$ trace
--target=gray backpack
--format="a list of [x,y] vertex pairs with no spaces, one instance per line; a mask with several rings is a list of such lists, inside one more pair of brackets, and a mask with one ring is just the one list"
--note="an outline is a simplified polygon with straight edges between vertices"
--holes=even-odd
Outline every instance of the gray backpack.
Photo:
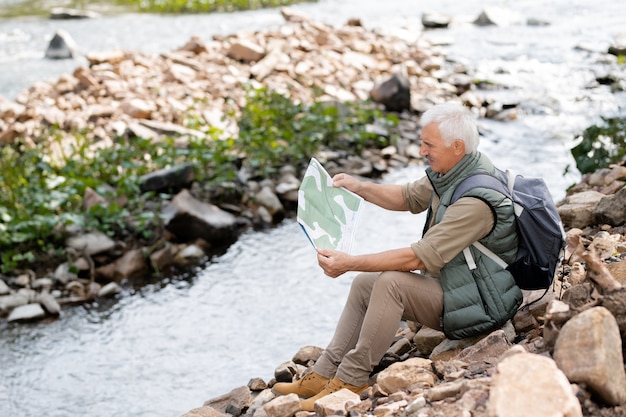
[[[562,262],[566,247],[566,237],[561,220],[549,191],[543,179],[539,178],[525,178],[519,175],[515,176],[511,171],[504,172],[498,169],[498,177],[483,173],[474,174],[465,179],[456,187],[450,202],[452,204],[470,190],[477,187],[487,188],[500,192],[514,202],[516,219],[519,235],[519,246],[516,258],[512,263],[507,265],[504,261],[479,242],[472,244],[480,251],[511,272],[519,288],[527,290],[548,289],[553,282],[558,267]],[[472,260],[467,258],[472,254],[467,248],[464,252],[471,269]]]

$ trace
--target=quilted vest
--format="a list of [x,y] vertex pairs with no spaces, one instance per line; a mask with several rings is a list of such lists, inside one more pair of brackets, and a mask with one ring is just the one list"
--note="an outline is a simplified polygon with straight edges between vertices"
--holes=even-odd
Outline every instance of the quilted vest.
[[[449,339],[459,339],[489,332],[498,329],[514,316],[522,301],[522,292],[516,285],[512,275],[481,252],[470,247],[477,268],[471,271],[462,251],[440,270],[440,279],[444,294],[443,331]],[[518,240],[512,201],[492,189],[476,188],[463,195],[481,199],[490,206],[495,220],[492,231],[479,241],[506,262],[511,262],[516,256]],[[434,215],[434,223],[439,223],[448,206],[456,185],[468,175],[478,172],[495,174],[495,168],[489,159],[481,153],[467,155],[450,171],[442,177],[428,168],[426,172],[433,186],[433,190],[439,197],[439,204],[434,213],[430,207],[424,233],[427,232],[430,219]]]

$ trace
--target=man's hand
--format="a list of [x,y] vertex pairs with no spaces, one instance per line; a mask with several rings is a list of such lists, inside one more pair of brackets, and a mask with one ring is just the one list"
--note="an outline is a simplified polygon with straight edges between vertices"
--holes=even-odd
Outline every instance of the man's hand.
[[349,175],[344,173],[339,173],[341,174],[337,174],[332,178],[334,187],[344,187],[350,191],[354,193],[359,194],[362,187],[362,182],[359,180]]
[[317,255],[318,263],[326,275],[330,277],[335,278],[350,270],[350,264],[353,257],[346,253],[339,251],[327,249],[317,249]]
[[382,252],[364,255],[351,255],[340,251],[325,249],[317,249],[317,256],[320,267],[324,270],[325,274],[333,278],[337,277],[348,271],[373,272],[386,271],[408,271],[421,270],[425,269],[424,263],[416,256],[411,247],[406,247]]

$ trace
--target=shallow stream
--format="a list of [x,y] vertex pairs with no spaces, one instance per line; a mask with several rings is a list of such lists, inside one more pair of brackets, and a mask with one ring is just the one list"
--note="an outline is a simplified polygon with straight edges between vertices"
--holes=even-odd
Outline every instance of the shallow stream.
[[[333,334],[353,273],[334,280],[324,276],[316,264],[314,251],[295,222],[287,221],[271,231],[246,234],[222,256],[188,277],[170,278],[139,289],[127,289],[121,298],[93,305],[65,308],[60,320],[26,325],[0,324],[0,415],[25,417],[110,416],[177,416],[258,376],[269,381],[276,366],[290,359],[301,346],[311,344],[323,347]],[[580,178],[569,152],[574,136],[603,116],[613,115],[626,105],[625,94],[612,95],[606,86],[588,88],[606,68],[598,59],[617,33],[623,30],[626,2],[613,0],[497,1],[416,0],[412,1],[338,0],[293,6],[314,18],[337,26],[357,16],[367,28],[377,27],[410,37],[420,34],[422,12],[438,11],[454,18],[450,29],[426,32],[424,36],[452,43],[444,47],[449,57],[465,63],[485,78],[499,80],[513,88],[492,94],[506,101],[521,103],[518,120],[505,123],[481,120],[482,148],[501,168],[511,168],[526,176],[544,176],[556,201]],[[213,35],[278,26],[283,22],[278,9],[229,14],[188,16],[124,15],[85,21],[55,21],[35,19],[0,20],[0,95],[11,100],[35,81],[51,80],[85,63],[82,57],[67,61],[47,61],[43,57],[49,39],[59,27],[68,31],[84,52],[122,48],[158,53],[176,49],[194,35],[208,40]],[[360,222],[355,252],[363,253],[407,245],[420,237],[423,217],[385,212],[368,204]],[[523,23],[502,27],[479,27],[469,23],[487,6],[503,7],[519,14]],[[401,183],[421,175],[424,167],[409,167],[390,174],[384,181]],[[546,26],[530,26],[525,23],[531,17],[551,23]],[[567,166],[574,170],[562,175]]]

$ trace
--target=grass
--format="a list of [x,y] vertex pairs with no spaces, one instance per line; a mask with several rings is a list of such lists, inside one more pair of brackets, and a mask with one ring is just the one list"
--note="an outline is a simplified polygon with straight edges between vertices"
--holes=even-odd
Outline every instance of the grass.
[[0,18],[11,18],[31,16],[42,17],[48,17],[52,8],[60,7],[86,11],[96,12],[105,15],[140,12],[145,13],[180,14],[226,12],[232,12],[284,6],[305,2],[313,2],[317,0],[233,0],[228,1],[222,0],[113,0],[109,1],[97,0],[63,0],[59,1],[43,0],[17,0],[0,9]]

